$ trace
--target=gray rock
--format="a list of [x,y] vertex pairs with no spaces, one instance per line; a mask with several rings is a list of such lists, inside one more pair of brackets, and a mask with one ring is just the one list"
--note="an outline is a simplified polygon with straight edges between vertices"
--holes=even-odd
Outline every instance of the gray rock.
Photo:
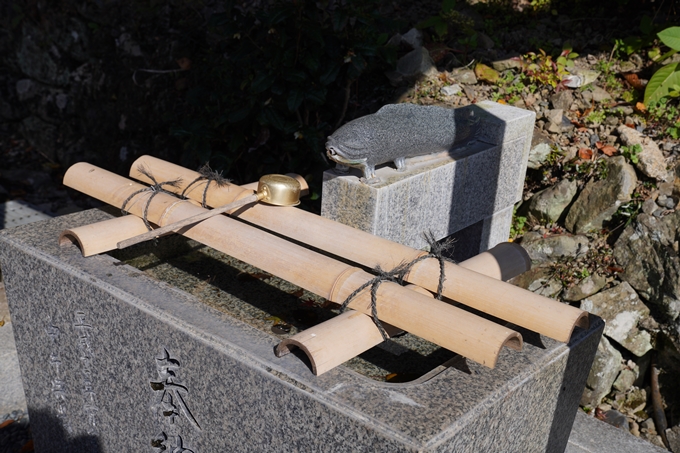
[[500,72],[510,69],[518,69],[522,67],[521,60],[517,57],[506,59],[492,62],[492,67],[496,70]]
[[551,96],[550,101],[554,109],[560,109],[567,112],[570,108],[574,100],[571,90],[563,90]]
[[414,49],[421,48],[423,44],[423,36],[422,31],[415,28],[412,28],[405,34],[401,36],[401,42],[411,46]]
[[637,184],[637,179],[634,168],[628,164],[623,156],[617,156],[607,159],[607,175],[606,179],[588,182],[570,209],[566,217],[565,225],[569,231],[576,233],[583,233],[602,228],[604,222],[610,219],[622,204],[631,200],[631,195]]
[[680,261],[677,250],[678,238],[680,238],[680,210],[661,218],[644,214],[640,214],[634,223],[627,227],[614,245],[614,257],[625,270],[619,277],[627,282],[646,300],[658,308],[671,320],[677,319],[680,314]]
[[637,377],[636,373],[632,370],[626,368],[621,371],[616,379],[613,384],[613,388],[619,391],[624,392],[631,388],[634,384],[634,382]]
[[532,197],[529,201],[528,210],[528,214],[537,220],[542,222],[553,223],[557,221],[571,202],[576,194],[578,185],[576,181],[571,181],[567,179],[563,179],[553,186],[536,193]]
[[594,408],[598,406],[602,400],[610,391],[613,383],[620,370],[622,358],[621,353],[614,348],[607,339],[603,336],[600,340],[594,361],[586,382],[586,386],[582,395],[580,405]]
[[441,88],[441,93],[447,96],[452,96],[461,92],[462,91],[462,87],[458,84],[454,84],[449,86],[445,86]]
[[607,423],[617,428],[623,429],[627,431],[630,429],[628,419],[625,415],[617,411],[612,409],[613,410],[606,411],[602,420]]
[[567,301],[577,302],[598,292],[606,285],[606,278],[599,274],[595,273],[585,278],[573,286],[566,289],[562,294],[562,298]]
[[548,120],[548,124],[547,128],[548,132],[555,133],[562,133],[567,132],[573,129],[574,125],[570,121],[564,114],[564,111],[561,109],[555,109],[553,110],[548,110],[546,113],[546,117]]
[[542,165],[547,159],[551,151],[551,145],[548,143],[538,143],[537,145],[533,145],[530,151],[528,160],[527,167],[533,169],[539,169]]
[[511,283],[515,285],[546,297],[551,297],[557,295],[562,288],[562,284],[557,279],[553,278],[551,269],[547,266],[536,266],[528,271],[510,280]]
[[680,452],[680,424],[666,430],[666,436],[670,446],[671,451],[675,453]]
[[589,250],[587,237],[583,236],[560,235],[544,236],[537,232],[530,232],[524,235],[521,244],[533,261],[544,262],[554,260],[561,257],[575,257],[586,253]]
[[649,333],[638,329],[638,322],[650,315],[649,309],[640,299],[635,291],[626,281],[622,284],[584,299],[581,303],[580,308],[601,317],[606,321],[604,334],[640,358],[652,348]]
[[[595,85],[591,91],[592,100],[596,102],[602,102],[606,100],[611,100],[612,98],[610,94],[607,91],[600,87],[596,86]],[[585,94],[584,97],[585,99]]]
[[651,198],[645,200],[642,205],[642,212],[648,215],[652,215],[658,208],[658,206],[655,201]]
[[403,56],[397,63],[396,70],[406,79],[417,78],[437,70],[436,69],[428,51],[424,47],[419,47]]
[[642,148],[642,152],[638,153],[639,160],[636,166],[641,172],[650,177],[662,181],[673,181],[674,175],[666,169],[666,162],[663,153],[652,139],[643,135],[638,131],[624,125],[621,125],[616,129],[623,144],[630,147],[639,144]]
[[16,55],[18,64],[22,72],[29,77],[54,86],[62,86],[68,83],[69,77],[69,71],[60,65],[60,54],[58,50],[42,32],[31,25],[28,21],[24,21],[22,28],[22,36],[20,45]]
[[476,84],[478,83],[477,79],[473,70],[461,68],[462,69],[455,69],[451,72],[451,76],[460,83],[465,84]]

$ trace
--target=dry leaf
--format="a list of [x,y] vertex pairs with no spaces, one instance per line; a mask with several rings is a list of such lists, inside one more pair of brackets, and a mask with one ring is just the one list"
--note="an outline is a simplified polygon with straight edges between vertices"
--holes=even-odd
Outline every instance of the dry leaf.
[[481,80],[492,84],[496,84],[500,78],[500,73],[494,69],[488,66],[481,63],[475,64],[474,72],[477,78]]
[[622,74],[625,79],[634,89],[639,90],[644,90],[645,86],[641,79],[639,79],[638,75],[634,73],[625,73],[623,74]]
[[180,58],[176,60],[176,61],[181,70],[188,70],[191,68],[192,62],[189,58],[183,57]]
[[0,424],[0,429],[2,429],[13,423],[15,421],[12,419],[8,419]]
[[587,148],[583,148],[579,149],[578,154],[580,158],[585,160],[589,160],[591,159],[593,155],[593,151],[591,149]]
[[604,145],[600,150],[605,154],[610,157],[617,153],[618,151],[616,148],[610,145]]
[[501,99],[500,98],[497,102],[501,104],[507,104],[507,102],[505,100]]
[[635,109],[642,113],[645,113],[647,110],[646,106],[641,102],[637,102],[635,106]]
[[602,144],[603,143],[599,141],[595,143],[595,147],[599,150],[600,150],[605,146]]

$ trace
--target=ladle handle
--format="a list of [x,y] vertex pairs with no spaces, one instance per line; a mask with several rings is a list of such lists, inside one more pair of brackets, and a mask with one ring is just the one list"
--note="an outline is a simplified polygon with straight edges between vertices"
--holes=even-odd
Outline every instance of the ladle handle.
[[236,209],[248,204],[260,201],[266,195],[263,193],[255,193],[252,195],[241,199],[220,207],[208,211],[159,228],[147,232],[117,243],[117,248],[122,249],[149,240],[154,239],[162,235],[199,222],[223,213],[229,211]]

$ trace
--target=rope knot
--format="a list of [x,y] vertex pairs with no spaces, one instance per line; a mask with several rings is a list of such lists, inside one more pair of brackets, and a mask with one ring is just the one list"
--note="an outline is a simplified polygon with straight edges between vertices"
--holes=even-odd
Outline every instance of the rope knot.
[[189,188],[201,181],[207,181],[204,188],[202,198],[202,207],[207,208],[207,196],[208,188],[213,181],[217,187],[224,187],[230,180],[223,177],[222,173],[211,169],[208,163],[207,163],[198,170],[199,176],[186,186],[180,195],[183,198],[187,198],[185,195]]
[[150,193],[143,210],[142,220],[149,231],[153,230],[148,220],[148,209],[153,198],[158,194],[164,192],[169,194],[173,193],[162,188],[165,186],[178,188],[182,182],[181,177],[174,180],[158,182],[151,172],[142,165],[141,165],[136,169],[154,183],[147,187],[138,190],[129,195],[122,204],[121,209],[122,214],[125,215],[129,214],[126,208],[129,202],[137,195],[146,192]]

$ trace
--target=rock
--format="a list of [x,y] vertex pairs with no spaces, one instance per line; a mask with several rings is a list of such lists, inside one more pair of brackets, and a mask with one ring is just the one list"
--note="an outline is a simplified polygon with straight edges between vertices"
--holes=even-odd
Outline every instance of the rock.
[[500,72],[510,69],[518,69],[522,67],[521,60],[519,57],[514,57],[508,59],[500,60],[492,62],[492,67],[496,70]]
[[556,222],[561,216],[573,199],[576,193],[578,185],[576,181],[571,181],[567,179],[563,179],[553,186],[536,193],[532,197],[529,202],[528,209],[528,215],[541,222],[550,223]]
[[680,260],[678,256],[678,239],[680,239],[680,210],[661,218],[644,214],[638,215],[636,221],[625,229],[615,244],[613,254],[618,264],[624,268],[624,272],[620,274],[620,278],[628,283],[646,300],[658,308],[667,317],[672,321],[677,319],[680,315]]
[[421,48],[423,44],[423,36],[422,31],[415,28],[412,28],[405,34],[401,36],[401,42],[410,46],[414,49]]
[[606,100],[612,100],[611,95],[607,91],[602,88],[597,86],[593,86],[590,90],[583,91],[582,95],[585,101],[589,103],[592,101],[597,102],[602,102]]
[[561,133],[566,132],[574,128],[574,126],[564,115],[564,111],[561,109],[555,109],[551,110],[546,110],[545,115],[548,120],[548,125],[547,130],[552,133]]
[[547,297],[551,297],[557,294],[562,289],[562,284],[554,278],[552,276],[552,272],[550,268],[546,266],[536,266],[528,271],[510,280],[511,283],[515,285],[544,296]]
[[626,281],[622,284],[584,299],[581,302],[580,308],[603,318],[606,322],[604,334],[640,358],[652,348],[649,333],[638,329],[638,322],[650,314],[649,310],[639,298],[636,292]]
[[637,377],[634,371],[626,368],[621,371],[616,379],[613,384],[613,388],[621,392],[625,392],[633,386],[634,382]]
[[462,91],[462,87],[458,84],[454,84],[449,86],[445,86],[440,89],[441,93],[447,96],[452,96],[461,92]]
[[626,414],[633,415],[638,412],[643,410],[647,404],[647,395],[645,389],[636,388],[624,394],[622,398],[618,401],[619,403],[618,407],[621,412]]
[[597,407],[601,401],[610,391],[613,383],[620,370],[622,357],[620,352],[616,350],[603,335],[600,340],[593,363],[586,382],[586,386],[582,395],[580,403],[580,406]]
[[550,101],[554,109],[560,109],[564,111],[568,111],[573,103],[573,95],[571,90],[563,90],[551,96]]
[[628,431],[630,429],[628,420],[626,416],[621,413],[617,411],[612,409],[604,413],[602,420],[603,421],[617,428],[624,429]]
[[607,282],[605,277],[604,277],[599,274],[595,273],[585,278],[573,286],[566,289],[562,294],[562,298],[567,301],[576,302],[597,293],[599,291],[605,286]]
[[[584,86],[595,81],[600,74],[600,71],[588,70],[579,70],[577,74],[572,74],[567,76],[563,78],[562,82],[564,86],[571,88],[576,88]],[[588,102],[592,99],[592,95],[589,95]],[[586,93],[591,93],[589,92],[583,92]]]
[[644,136],[636,130],[622,124],[616,129],[623,144],[630,147],[638,144],[642,147],[642,151],[638,155],[639,160],[636,166],[641,172],[650,177],[662,181],[667,181],[672,182],[675,176],[666,169],[666,162],[663,153],[655,142],[651,138]]
[[669,443],[670,448],[672,452],[676,453],[680,452],[680,424],[666,430],[666,436]]
[[551,145],[548,143],[539,143],[533,147],[533,144],[530,151],[528,160],[527,167],[533,169],[539,169],[542,165],[547,159],[551,151]]
[[22,72],[30,78],[55,86],[62,86],[67,84],[69,80],[69,71],[60,65],[61,56],[56,46],[52,44],[48,37],[43,34],[40,30],[32,26],[29,21],[23,21],[21,42],[16,55],[18,64]]
[[583,233],[602,228],[605,221],[610,220],[621,204],[631,200],[631,195],[637,184],[637,179],[634,168],[628,164],[623,156],[616,156],[607,159],[607,175],[606,179],[588,182],[570,209],[565,220],[565,225],[570,232],[577,233]]
[[655,201],[651,198],[645,200],[642,205],[642,212],[648,215],[652,215],[658,208],[658,206]]
[[419,47],[403,56],[397,63],[396,71],[402,75],[405,79],[416,79],[431,72],[436,71],[435,67],[428,51],[424,47]]
[[473,70],[461,68],[462,69],[455,69],[451,71],[451,75],[454,79],[460,83],[465,84],[477,84],[478,82],[475,74]]
[[574,257],[584,254],[588,251],[588,240],[586,236],[554,235],[545,237],[541,234],[537,232],[529,232],[524,235],[521,244],[533,261],[543,262],[552,261],[561,257]]

